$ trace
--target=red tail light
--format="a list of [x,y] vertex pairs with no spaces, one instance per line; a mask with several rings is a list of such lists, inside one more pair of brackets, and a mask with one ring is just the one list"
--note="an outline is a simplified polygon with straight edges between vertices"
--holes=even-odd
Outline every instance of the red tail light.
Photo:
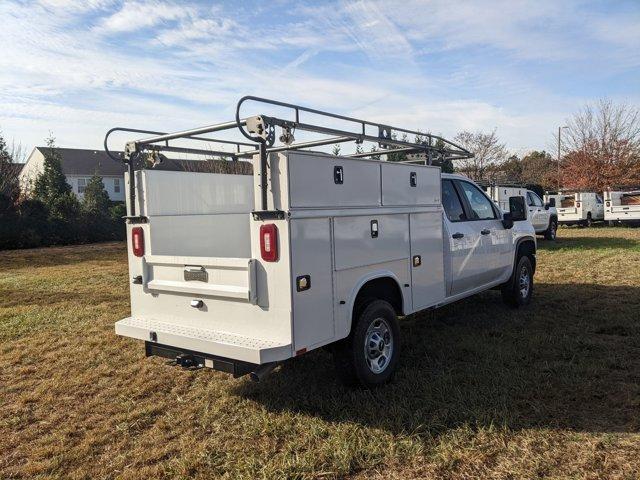
[[260,226],[260,245],[262,260],[269,262],[274,262],[278,260],[278,231],[275,224],[265,224]]
[[608,200],[606,203],[607,208],[608,207],[612,206],[611,205],[611,204]]
[[144,235],[142,227],[134,227],[132,230],[132,242],[133,254],[137,257],[142,257],[144,254]]
[[577,202],[576,205],[577,208],[580,208],[581,203],[579,202]]

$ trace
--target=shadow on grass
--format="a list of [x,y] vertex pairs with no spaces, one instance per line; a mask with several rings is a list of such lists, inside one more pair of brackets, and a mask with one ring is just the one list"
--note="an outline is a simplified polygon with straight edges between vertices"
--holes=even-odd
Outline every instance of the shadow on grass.
[[640,251],[640,242],[636,240],[618,237],[562,237],[562,233],[560,230],[556,241],[549,241],[538,239],[538,250],[548,250],[552,251],[569,249],[588,250],[598,250],[610,248],[613,249],[627,249],[633,251]]
[[330,422],[354,422],[387,430],[395,434],[414,434],[426,440],[463,424],[478,428],[492,426],[520,429],[535,427],[605,432],[635,432],[640,430],[638,411],[640,404],[640,328],[637,321],[640,310],[640,289],[635,287],[603,287],[591,285],[567,285],[537,284],[533,303],[525,309],[511,310],[501,304],[498,292],[488,292],[430,313],[411,316],[401,320],[403,342],[400,368],[393,383],[373,391],[346,388],[336,381],[331,355],[324,351],[316,351],[285,364],[260,385],[242,381],[236,388],[235,394],[259,403],[272,412],[291,412],[320,417]]

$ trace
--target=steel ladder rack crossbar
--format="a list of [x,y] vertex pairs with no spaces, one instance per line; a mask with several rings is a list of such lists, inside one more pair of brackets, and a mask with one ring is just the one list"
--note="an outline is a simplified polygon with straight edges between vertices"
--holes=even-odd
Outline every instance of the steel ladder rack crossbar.
[[[104,145],[105,151],[110,158],[127,163],[130,179],[134,174],[134,161],[136,157],[146,151],[158,152],[163,151],[196,155],[229,157],[234,160],[259,154],[261,175],[261,204],[263,213],[267,211],[267,157],[269,153],[313,147],[353,141],[360,145],[363,141],[377,142],[382,150],[351,154],[352,157],[373,157],[395,153],[422,152],[426,154],[427,163],[431,164],[431,154],[435,152],[447,159],[458,159],[469,158],[473,156],[470,152],[461,146],[436,135],[391,126],[278,101],[252,96],[246,96],[240,99],[236,107],[236,119],[233,121],[170,133],[120,127],[110,129],[105,136]],[[262,115],[240,119],[240,107],[248,101],[292,109],[295,115],[295,121]],[[289,135],[297,129],[336,137],[297,143],[291,141],[281,146],[274,146],[276,125]],[[301,112],[358,124],[360,131],[356,132],[314,124],[301,122],[300,117]],[[109,136],[116,132],[144,133],[152,136],[127,143],[122,155],[118,156],[109,150],[108,145]],[[169,140],[183,139],[235,145],[236,149],[234,153],[218,150],[169,145]],[[238,129],[251,143],[205,137],[200,135],[234,129]],[[135,215],[135,189],[134,182],[129,182],[130,212],[129,219],[139,219]],[[413,143],[397,138],[397,133],[414,135],[425,141]],[[378,136],[367,134],[367,127],[377,128]],[[255,147],[251,150],[242,150],[242,147]]]

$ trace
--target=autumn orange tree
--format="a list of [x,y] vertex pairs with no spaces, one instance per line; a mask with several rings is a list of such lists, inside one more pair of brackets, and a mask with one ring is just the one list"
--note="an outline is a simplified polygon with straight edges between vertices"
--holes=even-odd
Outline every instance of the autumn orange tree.
[[599,191],[624,186],[640,186],[640,110],[627,104],[615,104],[609,100],[601,100],[596,104],[587,106],[567,122],[568,127],[563,134],[562,152],[563,156],[561,164],[562,180],[565,189],[586,189]]

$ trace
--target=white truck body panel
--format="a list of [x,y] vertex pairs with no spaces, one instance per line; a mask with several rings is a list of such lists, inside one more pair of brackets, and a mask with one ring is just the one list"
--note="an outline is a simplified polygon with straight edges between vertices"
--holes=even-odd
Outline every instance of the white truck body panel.
[[[640,190],[615,191],[605,191],[605,204],[604,221],[636,222],[640,222]],[[625,198],[632,199],[638,199],[638,201],[624,201]]]
[[[254,163],[254,176],[145,170],[136,172],[136,204],[146,221],[128,225],[131,316],[116,323],[116,333],[150,342],[254,364],[272,363],[344,338],[350,333],[355,298],[369,280],[383,277],[393,280],[401,293],[403,314],[444,304],[505,282],[512,274],[517,241],[534,237],[530,222],[517,222],[512,229],[505,229],[496,209],[495,219],[451,222],[443,212],[440,168],[349,158],[302,151],[271,153],[268,164],[268,208],[285,212],[282,219],[255,219],[251,212],[259,209],[260,174]],[[260,226],[273,223],[277,228],[278,261],[264,261],[261,255]],[[134,256],[132,246],[132,229],[143,228],[144,256]],[[299,278],[307,277],[309,289],[299,290]],[[462,176],[445,176],[456,181],[470,181]],[[464,233],[464,238],[452,238],[453,233]]]
[[604,204],[601,197],[595,192],[566,192],[559,194],[548,194],[544,196],[544,202],[550,202],[553,198],[555,201],[559,223],[569,224],[586,222],[589,217],[594,221],[604,220]]

